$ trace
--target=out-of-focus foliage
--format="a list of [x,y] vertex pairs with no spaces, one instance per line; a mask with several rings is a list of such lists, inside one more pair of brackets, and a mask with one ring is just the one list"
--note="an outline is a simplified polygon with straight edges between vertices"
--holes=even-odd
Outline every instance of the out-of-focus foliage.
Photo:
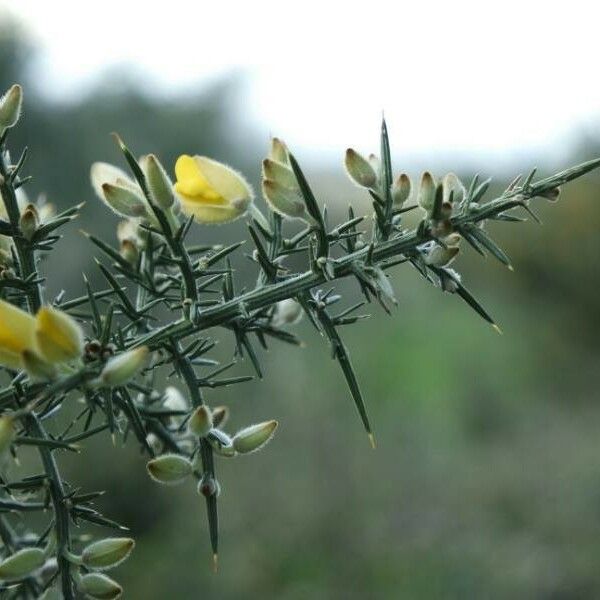
[[[380,445],[376,452],[364,452],[365,439],[348,407],[347,391],[325,348],[306,324],[300,329],[308,348],[273,354],[266,362],[269,383],[253,382],[232,392],[219,391],[218,402],[230,405],[236,426],[260,415],[277,417],[282,426],[269,451],[256,456],[248,471],[224,463],[221,469],[224,555],[220,574],[215,577],[206,567],[201,499],[186,491],[158,488],[147,480],[143,459],[135,452],[98,443],[86,445],[84,461],[64,456],[66,475],[84,486],[111,490],[101,508],[116,519],[129,524],[140,543],[121,579],[130,598],[279,598],[283,600],[343,598],[594,598],[600,596],[600,406],[598,398],[598,329],[600,182],[595,175],[571,185],[568,201],[541,212],[544,230],[529,222],[497,233],[497,240],[509,250],[516,272],[510,273],[494,262],[487,269],[473,268],[480,257],[467,250],[461,259],[466,279],[505,330],[501,338],[456,300],[435,294],[407,269],[394,282],[400,303],[391,318],[381,314],[346,333]],[[240,148],[224,133],[230,114],[227,100],[236,90],[225,84],[197,98],[165,102],[139,95],[112,81],[103,83],[82,102],[65,106],[29,101],[17,141],[31,144],[29,171],[37,175],[33,188],[47,192],[50,200],[62,206],[91,198],[87,179],[90,162],[114,152],[106,132],[117,129],[141,151],[159,149],[166,165],[180,152],[200,153],[209,146],[212,154],[240,167],[252,151]],[[0,90],[21,76],[21,45],[5,32],[0,34]],[[79,285],[81,265],[89,259],[89,248],[73,235],[60,255],[74,257],[61,281],[48,282],[50,290]],[[89,203],[82,226],[108,231],[115,226],[96,204]],[[58,167],[65,161],[76,178],[64,181]],[[235,467],[235,486],[227,487]]]

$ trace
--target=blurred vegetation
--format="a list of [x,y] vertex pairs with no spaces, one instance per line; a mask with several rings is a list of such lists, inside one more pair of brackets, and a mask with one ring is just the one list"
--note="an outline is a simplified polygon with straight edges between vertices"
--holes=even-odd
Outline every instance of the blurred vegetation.
[[[87,489],[108,489],[102,502],[104,513],[131,526],[139,546],[118,574],[129,598],[277,598],[282,600],[344,598],[533,598],[560,600],[600,597],[600,404],[598,400],[598,288],[600,284],[600,180],[592,175],[568,187],[557,206],[540,205],[544,228],[531,223],[492,227],[517,267],[514,274],[466,249],[458,262],[468,284],[505,329],[500,337],[456,298],[436,293],[408,268],[399,267],[392,279],[401,303],[391,318],[381,314],[345,332],[367,400],[380,447],[371,452],[342,380],[324,344],[305,322],[300,327],[308,348],[295,350],[275,348],[266,359],[267,376],[233,392],[218,390],[207,396],[209,404],[230,404],[234,426],[259,417],[280,419],[281,429],[274,442],[248,465],[220,461],[222,532],[221,573],[210,572],[203,504],[192,487],[163,489],[150,482],[134,443],[119,449],[94,441],[80,457],[60,456],[68,478]],[[12,143],[30,146],[31,194],[45,192],[59,207],[86,200],[85,216],[62,243],[61,253],[47,264],[51,294],[65,287],[75,295],[81,287],[81,271],[93,272],[90,249],[76,227],[110,235],[116,223],[97,205],[87,182],[91,161],[118,159],[108,132],[116,130],[140,153],[156,151],[167,165],[182,152],[205,153],[229,162],[256,180],[266,141],[255,139],[251,128],[231,130],[239,87],[226,80],[195,96],[166,101],[136,92],[125,78],[104,80],[82,100],[65,105],[48,103],[27,78],[27,66],[34,53],[14,23],[0,30],[0,88],[26,79],[26,116]],[[315,181],[316,190],[342,189],[340,196],[367,211],[366,201],[337,173]],[[241,237],[243,223],[231,228],[197,228],[198,240],[226,242]],[[584,156],[573,157],[572,163],[595,155],[588,140]],[[234,348],[231,339],[221,343],[224,358]],[[250,268],[240,252],[235,268]]]

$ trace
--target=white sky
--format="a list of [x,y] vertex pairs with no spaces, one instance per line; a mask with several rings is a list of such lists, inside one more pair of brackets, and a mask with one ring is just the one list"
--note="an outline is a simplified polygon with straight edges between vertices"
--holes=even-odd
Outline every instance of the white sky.
[[92,2],[57,0],[0,0],[0,4],[28,24],[43,50],[43,61],[38,67],[39,80],[52,96],[76,95],[108,66],[125,62],[154,81],[168,94],[197,88],[198,84],[233,70],[247,71],[249,84],[244,109],[267,132],[277,133],[294,146],[341,153],[349,144],[365,152],[376,150],[378,125],[383,108],[391,127],[395,152],[410,158],[455,154],[486,158],[506,166],[522,155],[546,153],[559,161],[577,132],[598,136],[600,119],[599,14],[598,2],[459,1],[433,2],[413,0],[409,2],[300,0],[271,2],[256,0],[138,2],[119,0]]

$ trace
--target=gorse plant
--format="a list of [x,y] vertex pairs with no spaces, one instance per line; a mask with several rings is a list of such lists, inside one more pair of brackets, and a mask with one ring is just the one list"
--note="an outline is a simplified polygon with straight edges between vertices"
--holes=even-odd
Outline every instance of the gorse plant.
[[[380,156],[365,157],[348,149],[344,163],[350,179],[372,197],[373,219],[357,216],[350,207],[346,221],[331,227],[326,211],[315,197],[297,161],[281,140],[274,138],[262,169],[262,192],[267,205],[263,213],[254,202],[253,190],[241,174],[208,157],[183,155],[175,162],[175,183],[154,154],[137,159],[119,137],[115,137],[129,171],[101,162],[91,167],[92,186],[100,199],[122,219],[117,227],[118,248],[93,235],[85,234],[101,255],[97,266],[106,282],[105,289],[94,290],[87,280],[85,296],[46,298],[38,259],[58,245],[60,228],[78,216],[80,205],[55,215],[50,205],[29,203],[24,192],[26,151],[14,162],[6,149],[10,131],[18,122],[22,103],[22,88],[14,85],[0,101],[0,363],[6,385],[0,392],[0,456],[2,460],[0,503],[0,536],[3,542],[0,577],[4,598],[36,598],[55,585],[63,597],[118,598],[122,592],[120,585],[103,572],[125,561],[135,545],[130,537],[107,537],[91,541],[82,534],[88,523],[119,531],[126,529],[93,507],[99,493],[81,490],[62,478],[57,460],[60,453],[74,451],[89,437],[132,438],[147,455],[147,475],[160,484],[173,485],[194,480],[206,504],[209,536],[216,568],[218,545],[218,460],[256,452],[269,442],[278,426],[274,419],[252,424],[234,433],[226,433],[228,408],[206,406],[202,389],[234,385],[252,379],[251,375],[223,376],[235,361],[221,366],[209,356],[215,342],[205,331],[216,326],[234,333],[236,357],[248,356],[258,378],[263,376],[256,344],[265,347],[270,338],[291,344],[300,343],[289,328],[304,314],[331,345],[372,446],[375,442],[365,403],[339,329],[362,318],[357,309],[375,299],[387,312],[397,302],[386,271],[407,262],[435,287],[458,296],[495,328],[494,321],[450,267],[464,243],[510,267],[509,259],[484,227],[491,221],[518,222],[535,215],[529,201],[537,197],[557,200],[560,186],[600,166],[600,158],[536,181],[534,172],[514,180],[498,198],[484,199],[490,182],[474,178],[467,188],[452,172],[439,180],[424,172],[416,189],[407,175],[394,176],[385,121],[382,126]],[[222,224],[246,217],[258,277],[253,288],[238,292],[231,262],[242,242],[227,246],[195,246],[185,243],[193,224]],[[41,474],[20,476],[16,455],[21,445],[35,446],[41,463]],[[355,280],[362,300],[334,310],[341,299],[332,284],[343,277]],[[40,513],[47,526],[40,531],[14,528],[11,513]],[[63,406],[74,396],[81,401],[80,414],[65,424]],[[423,215],[416,228],[405,228],[402,215],[415,209]],[[293,254],[306,258],[305,270],[291,270],[286,259]],[[165,377],[177,377],[182,388],[162,387]]]

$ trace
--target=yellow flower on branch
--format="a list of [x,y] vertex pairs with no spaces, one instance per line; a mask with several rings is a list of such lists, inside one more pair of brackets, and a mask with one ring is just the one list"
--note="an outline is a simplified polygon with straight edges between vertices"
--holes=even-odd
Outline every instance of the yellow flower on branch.
[[37,348],[44,359],[51,363],[65,362],[80,357],[83,352],[83,334],[81,328],[74,319],[64,312],[49,306],[40,308],[36,316],[36,325],[35,332]]
[[225,165],[209,158],[201,156],[182,155],[178,159],[175,166],[176,181],[175,190],[180,198],[182,211],[188,215],[193,215],[198,222],[208,224],[217,224],[233,221],[245,213],[251,205],[253,198],[252,188],[242,175]]
[[16,370],[21,369],[32,362],[32,357],[49,364],[61,363],[76,359],[83,354],[83,333],[80,327],[74,319],[64,312],[49,306],[42,307],[35,317],[4,300],[0,300],[0,365]]
[[13,369],[18,369],[22,368],[22,352],[29,349],[32,349],[35,343],[35,318],[6,301],[0,300],[0,365]]

